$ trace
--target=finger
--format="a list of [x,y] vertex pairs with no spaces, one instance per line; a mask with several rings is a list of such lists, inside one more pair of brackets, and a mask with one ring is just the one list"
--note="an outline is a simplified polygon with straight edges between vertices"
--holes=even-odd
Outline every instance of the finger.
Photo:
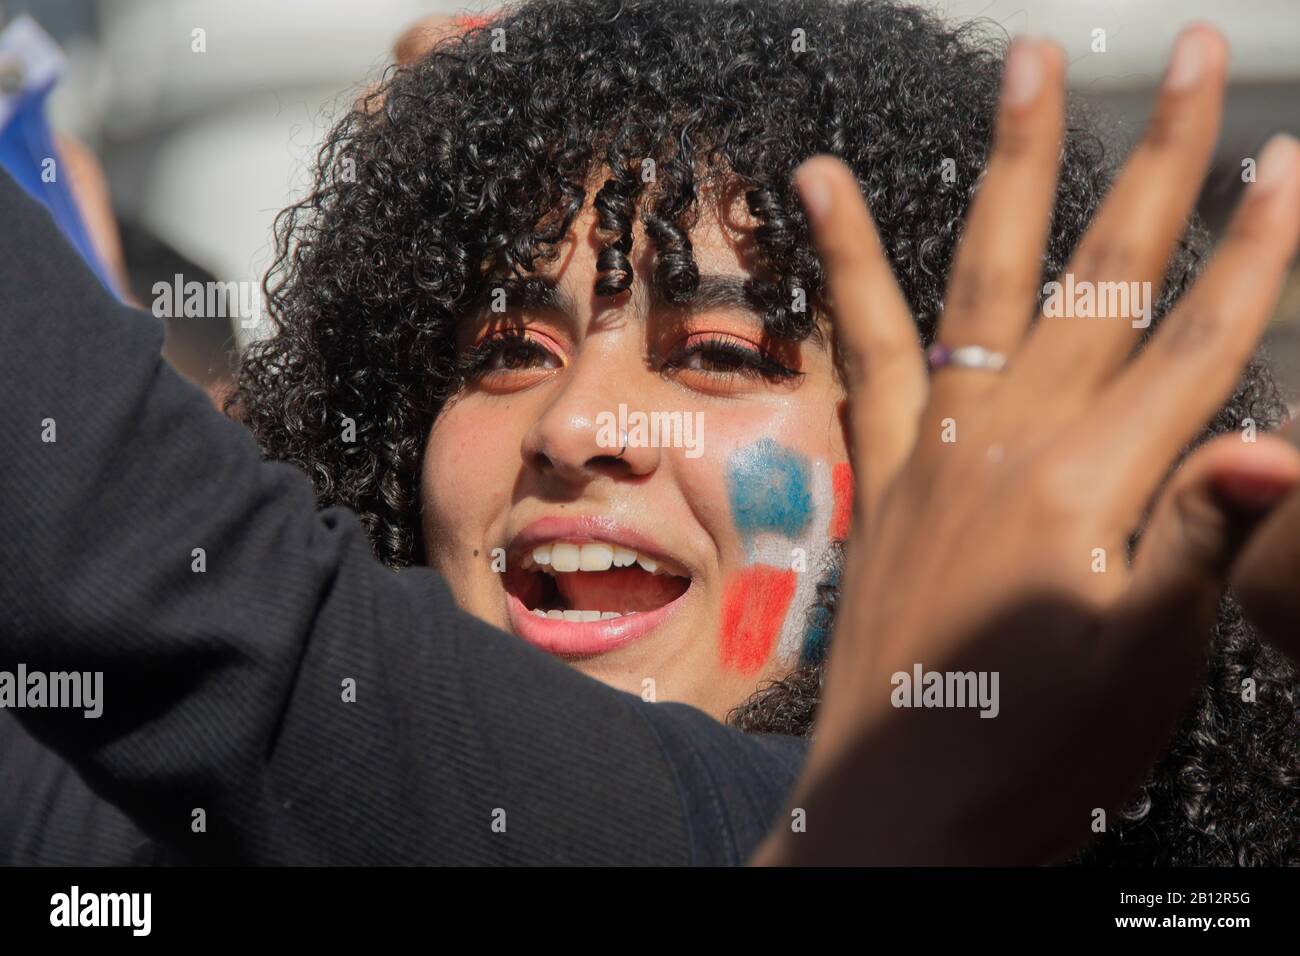
[[1121,478],[1114,501],[1123,521],[1139,512],[1179,451],[1192,441],[1229,396],[1251,356],[1275,304],[1300,238],[1300,143],[1287,135],[1272,139],[1261,158],[1258,181],[1248,189],[1211,264],[1141,353],[1094,403],[1087,431],[1081,437],[1085,452],[1107,462],[1110,473]]
[[1293,663],[1300,667],[1300,493],[1293,493],[1261,527],[1248,543],[1232,572],[1231,581],[1232,588],[1245,614],[1268,642],[1290,657]]
[[1150,318],[1174,244],[1184,232],[1218,135],[1228,52],[1224,40],[1211,26],[1195,25],[1181,33],[1144,138],[1124,168],[1099,213],[1044,304],[1044,317],[1032,334],[1020,362],[1036,380],[1088,393],[1126,360]]
[[1285,441],[1269,434],[1254,442],[1244,442],[1236,433],[1221,436],[1194,453],[1174,475],[1159,499],[1135,560],[1132,589],[1177,598],[1196,597],[1207,587],[1213,588],[1216,601],[1219,589],[1253,525],[1300,482],[1300,451]]
[[1204,656],[1204,643],[1196,637],[1209,634],[1229,572],[1262,520],[1300,483],[1300,451],[1278,437],[1266,436],[1251,444],[1234,434],[1220,437],[1193,454],[1172,478],[1159,499],[1137,553],[1129,589],[1116,607],[1110,637],[1115,639],[1118,653],[1134,654],[1133,668],[1176,684],[1176,675],[1191,676]]
[[916,328],[906,301],[897,284],[856,181],[848,167],[834,157],[818,156],[801,163],[795,174],[812,229],[813,239],[826,272],[834,325],[837,354],[846,380],[850,426],[858,485],[855,505],[869,521],[883,492],[912,449],[918,416],[926,398],[927,381]]
[[[1042,259],[1054,202],[1064,114],[1064,53],[1049,41],[1019,39],[1011,46],[1005,67],[995,143],[984,179],[978,190],[958,248],[936,341],[948,349],[975,344],[1008,356],[1017,348],[1038,306]],[[943,418],[958,411],[956,404],[993,386],[997,378],[983,370],[949,367],[934,376],[931,388],[931,413]]]
[[1293,491],[1259,524],[1232,568],[1230,582],[1233,591],[1246,615],[1269,643],[1289,656],[1293,663],[1300,666],[1300,491]]

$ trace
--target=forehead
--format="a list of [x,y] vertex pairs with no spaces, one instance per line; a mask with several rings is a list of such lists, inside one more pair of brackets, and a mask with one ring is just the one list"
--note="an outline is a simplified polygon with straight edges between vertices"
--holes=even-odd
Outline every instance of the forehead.
[[[734,184],[721,186],[705,183],[697,188],[697,200],[683,225],[689,237],[691,253],[701,273],[757,277],[757,246],[753,233],[760,223],[749,212],[742,188]],[[603,229],[593,200],[609,174],[607,170],[590,181],[584,205],[567,235],[557,247],[558,256],[552,262],[538,262],[536,273],[566,286],[568,278],[594,278],[597,259],[602,248],[614,238],[614,233]],[[654,194],[650,193],[640,198],[631,218],[632,247],[628,255],[637,282],[653,273],[657,248],[646,233],[641,217],[650,210]]]
[[[632,285],[618,295],[600,295],[596,290],[604,250],[619,238],[620,232],[604,227],[594,202],[609,173],[589,177],[584,204],[550,258],[535,260],[533,271],[519,278],[503,277],[483,290],[483,295],[496,294],[505,286],[508,313],[517,317],[517,309],[568,317],[582,322],[603,320],[608,316],[686,315],[721,308],[765,325],[770,304],[760,286],[771,276],[763,275],[755,233],[760,221],[750,214],[744,191],[731,177],[716,176],[696,182],[696,202],[675,223],[687,233],[689,253],[698,273],[698,284],[686,303],[673,303],[656,278],[656,258],[662,250],[649,236],[641,217],[653,213],[656,195],[649,185],[629,214],[631,246],[626,255],[632,271]],[[490,317],[482,300],[465,315],[480,320]],[[607,268],[618,262],[606,259]]]

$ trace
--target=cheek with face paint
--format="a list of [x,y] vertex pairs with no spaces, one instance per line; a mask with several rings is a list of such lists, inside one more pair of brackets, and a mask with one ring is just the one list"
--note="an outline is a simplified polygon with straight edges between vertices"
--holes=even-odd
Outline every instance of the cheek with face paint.
[[774,643],[784,624],[796,591],[796,571],[760,564],[742,569],[727,580],[723,603],[720,636],[721,663],[726,667],[748,676],[760,671],[771,655]]
[[810,651],[809,638],[825,644],[808,614],[816,599],[818,583],[828,569],[831,541],[846,536],[851,513],[852,475],[847,464],[828,465],[768,438],[736,450],[727,461],[726,482],[732,518],[744,548],[746,567],[732,574],[725,583],[719,640],[721,665],[748,676],[757,674],[774,654],[784,664],[791,664]]
[[838,463],[832,470],[832,490],[834,502],[829,532],[831,538],[835,540],[845,540],[850,532],[855,483],[855,476],[849,463]]

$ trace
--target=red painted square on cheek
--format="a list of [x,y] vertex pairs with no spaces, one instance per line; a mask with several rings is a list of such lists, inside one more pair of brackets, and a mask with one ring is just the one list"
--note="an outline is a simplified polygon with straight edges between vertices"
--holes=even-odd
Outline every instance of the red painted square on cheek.
[[721,630],[721,657],[723,666],[732,668],[747,676],[757,673],[768,659],[786,616],[796,589],[796,572],[773,566],[756,565],[733,576],[728,583],[724,597]]
[[848,463],[839,463],[832,470],[833,510],[828,534],[834,540],[842,540],[847,538],[851,527],[852,511],[855,487],[853,469]]

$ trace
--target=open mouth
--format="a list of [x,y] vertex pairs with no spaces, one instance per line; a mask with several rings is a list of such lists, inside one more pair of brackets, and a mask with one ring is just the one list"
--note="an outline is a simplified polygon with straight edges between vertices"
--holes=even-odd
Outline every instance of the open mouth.
[[556,541],[537,545],[527,550],[505,575],[505,588],[533,617],[581,623],[612,620],[662,609],[683,595],[691,585],[689,576],[659,559],[626,547],[605,542],[578,542]]

